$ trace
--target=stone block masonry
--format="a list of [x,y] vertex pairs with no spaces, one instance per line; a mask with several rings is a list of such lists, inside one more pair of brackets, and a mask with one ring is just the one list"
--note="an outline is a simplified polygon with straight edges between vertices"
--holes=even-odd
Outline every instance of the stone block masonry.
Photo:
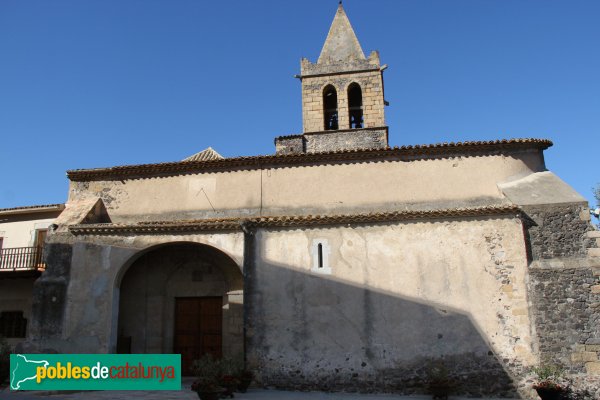
[[531,224],[528,229],[528,237],[531,249],[531,256],[532,260],[543,259],[550,259],[560,257],[587,257],[589,248],[595,248],[597,244],[595,240],[586,233],[595,230],[589,222],[589,214],[585,205],[577,204],[560,206],[546,206],[524,207],[525,212],[531,219]]
[[600,396],[600,303],[600,260],[594,256],[599,251],[598,242],[600,235],[589,222],[589,213],[585,204],[569,204],[565,205],[523,207],[531,219],[527,232],[531,260],[528,287],[532,317],[538,339],[540,359],[541,363],[552,363],[566,366],[574,378],[574,385],[576,390],[588,390],[592,396]]
[[598,356],[600,349],[600,293],[595,293],[592,289],[598,282],[598,276],[595,276],[591,268],[584,267],[578,268],[550,269],[534,267],[530,271],[530,296],[535,308],[533,314],[539,341],[539,347],[542,360],[546,360],[563,365],[569,365],[572,372],[586,372],[591,373],[600,363]]
[[356,83],[361,87],[363,108],[364,128],[385,126],[384,110],[383,83],[381,72],[376,69],[371,71],[353,73],[345,75],[305,77],[302,81],[302,96],[304,132],[316,132],[324,130],[323,91],[327,85],[333,85],[337,91],[338,111],[338,123],[340,129],[350,129],[348,102],[348,88],[351,83]]

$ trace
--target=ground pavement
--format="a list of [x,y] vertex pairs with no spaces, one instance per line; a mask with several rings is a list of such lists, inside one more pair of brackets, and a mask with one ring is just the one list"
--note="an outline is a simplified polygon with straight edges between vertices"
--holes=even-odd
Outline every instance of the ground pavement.
[[[0,390],[0,400],[130,400],[198,400],[197,394],[189,389],[192,381],[190,378],[183,378],[181,391],[90,391],[70,393],[30,392],[11,392],[7,389]],[[370,394],[306,392],[292,392],[275,390],[251,389],[246,393],[236,393],[234,400],[428,400],[432,397],[427,395],[403,396],[387,394],[374,395]],[[465,398],[451,396],[449,400],[464,400]],[[489,398],[485,400],[495,400]]]

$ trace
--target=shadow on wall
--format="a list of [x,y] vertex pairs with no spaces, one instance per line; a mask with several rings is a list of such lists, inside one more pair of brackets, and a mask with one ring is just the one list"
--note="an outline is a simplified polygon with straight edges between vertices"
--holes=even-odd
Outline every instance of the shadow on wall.
[[272,264],[259,259],[254,269],[246,274],[247,356],[248,362],[257,368],[263,384],[287,389],[337,391],[423,393],[430,378],[432,365],[439,362],[443,363],[456,385],[456,392],[471,395],[492,395],[504,397],[519,397],[504,364],[493,351],[468,315],[438,306],[400,297],[396,295],[336,280],[330,276],[293,269],[285,265]]

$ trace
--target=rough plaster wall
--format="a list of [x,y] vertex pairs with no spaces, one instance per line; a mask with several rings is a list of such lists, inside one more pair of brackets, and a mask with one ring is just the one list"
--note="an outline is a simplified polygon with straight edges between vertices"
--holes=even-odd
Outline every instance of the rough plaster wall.
[[[21,278],[17,279],[0,279],[0,312],[7,311],[23,311],[23,316],[28,322],[27,330],[26,333],[28,334],[30,329],[29,324],[31,320],[32,297],[31,295],[35,278]],[[24,338],[8,338],[7,341],[13,347],[24,340]]]
[[82,238],[73,244],[61,243],[52,243],[48,248],[47,270],[36,283],[34,294],[34,339],[32,346],[66,352],[113,352],[116,348],[118,317],[119,292],[117,286],[130,263],[146,249],[159,245],[171,243],[188,242],[200,243],[215,247],[229,256],[240,266],[243,258],[243,237],[241,233],[216,233],[193,235],[161,235],[98,237]]
[[363,99],[363,113],[364,127],[368,128],[385,126],[384,109],[383,84],[381,72],[377,71],[349,73],[351,74],[308,77],[302,79],[302,103],[304,132],[316,132],[324,130],[323,96],[323,89],[330,84],[334,86],[337,92],[338,108],[338,121],[339,129],[350,129],[347,88],[353,82],[358,83],[361,87]]
[[68,283],[67,299],[64,308],[64,326],[61,326],[61,336],[69,341],[69,349],[62,351],[71,352],[107,353],[114,351],[114,345],[111,341],[113,326],[117,324],[113,317],[115,311],[113,302],[118,302],[118,291],[115,286],[117,272],[140,250],[134,248],[116,247],[84,242],[74,244],[71,271]]
[[[471,393],[510,393],[512,389],[504,368],[514,371],[534,362],[526,293],[526,258],[521,223],[518,219],[499,219],[416,223],[323,229],[260,231],[257,235],[259,251],[256,259],[254,289],[249,301],[255,314],[249,326],[249,360],[259,365],[263,380],[274,385],[301,388],[414,391],[425,375],[425,358],[446,358],[452,372],[468,378],[463,382],[465,391]],[[313,239],[326,239],[330,248],[331,276],[312,273],[311,246]]]
[[119,181],[71,182],[70,202],[84,201],[90,198],[102,198],[112,221],[117,223],[133,221],[187,219],[209,217],[263,215],[300,215],[320,213],[349,213],[427,208],[451,208],[503,202],[505,198],[495,184],[506,181],[515,176],[522,176],[543,168],[543,160],[539,151],[516,152],[509,156],[499,155],[445,158],[425,160],[377,162],[308,166],[259,170],[201,174]]

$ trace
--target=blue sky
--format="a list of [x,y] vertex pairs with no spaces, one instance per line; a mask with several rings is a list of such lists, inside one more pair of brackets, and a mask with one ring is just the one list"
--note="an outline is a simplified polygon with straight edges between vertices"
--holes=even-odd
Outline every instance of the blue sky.
[[[190,1],[182,0],[54,1],[0,0],[0,168],[4,182],[0,188],[0,208],[66,201],[68,185],[65,170],[180,160],[211,145],[225,157],[274,153],[273,137],[302,131],[300,84],[292,75],[298,73],[301,56],[316,61],[338,4],[335,0],[277,1]],[[591,188],[600,181],[598,157],[600,133],[600,0],[347,0],[343,3],[365,52],[379,49],[382,62],[390,66],[384,75],[387,101],[386,120],[390,128],[390,145],[396,145],[524,137],[550,138],[556,144],[546,152],[546,165],[592,202]]]

